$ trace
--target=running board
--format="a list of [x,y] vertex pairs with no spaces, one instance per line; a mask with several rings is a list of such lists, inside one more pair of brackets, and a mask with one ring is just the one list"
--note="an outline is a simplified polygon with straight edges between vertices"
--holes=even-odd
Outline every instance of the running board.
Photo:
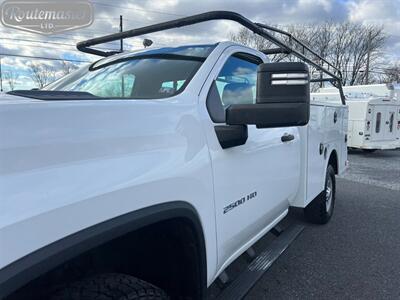
[[275,239],[271,242],[265,250],[261,252],[233,282],[226,287],[215,299],[222,300],[238,300],[243,298],[276,260],[289,246],[303,230],[305,226],[294,224],[296,225],[291,225],[287,228]]

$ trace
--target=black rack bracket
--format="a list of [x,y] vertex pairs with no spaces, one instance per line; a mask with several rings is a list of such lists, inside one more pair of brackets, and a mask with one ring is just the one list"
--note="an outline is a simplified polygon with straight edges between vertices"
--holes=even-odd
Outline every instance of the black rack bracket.
[[[198,14],[152,25],[95,38],[77,43],[77,49],[83,52],[97,55],[105,57],[115,54],[115,51],[109,52],[91,48],[93,46],[105,43],[138,36],[170,29],[183,27],[214,20],[230,20],[238,23],[250,30],[254,33],[259,35],[275,44],[279,48],[271,50],[265,50],[264,54],[269,54],[284,53],[292,55],[309,64],[330,77],[329,80],[325,78],[317,79],[313,79],[316,81],[329,81],[339,89],[342,104],[345,105],[345,97],[341,82],[342,76],[340,71],[310,48],[287,32],[261,23],[255,23],[240,14],[229,11],[212,11],[204,13]],[[287,36],[289,39],[289,44],[276,37],[276,34]],[[295,50],[293,46],[295,43],[302,48],[302,52]],[[314,59],[310,58],[305,55],[306,50],[314,56]],[[324,67],[324,62],[329,68]],[[330,68],[334,69],[331,72]]]

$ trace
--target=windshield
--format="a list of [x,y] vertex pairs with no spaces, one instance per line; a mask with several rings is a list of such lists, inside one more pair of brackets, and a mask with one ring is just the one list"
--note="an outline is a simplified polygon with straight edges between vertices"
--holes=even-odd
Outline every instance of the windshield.
[[47,86],[42,90],[63,91],[88,92],[98,97],[105,98],[150,99],[157,99],[170,97],[182,92],[210,53],[214,49],[215,45],[202,45],[198,46],[189,46],[173,48],[166,48],[136,53],[124,54],[103,59],[89,66],[83,68]]

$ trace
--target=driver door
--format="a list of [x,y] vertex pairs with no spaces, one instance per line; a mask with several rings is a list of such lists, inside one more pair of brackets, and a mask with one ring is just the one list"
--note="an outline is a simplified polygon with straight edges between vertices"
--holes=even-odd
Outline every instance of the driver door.
[[[255,94],[258,65],[264,61],[258,56],[236,52],[231,50],[224,54],[217,65],[206,101],[209,117],[206,121],[208,140],[214,176],[214,189],[216,213],[218,253],[218,268],[223,269],[250,246],[254,242],[265,233],[286,214],[290,199],[295,196],[298,187],[300,174],[300,148],[299,133],[297,127],[257,129],[255,125],[248,125],[248,139],[244,145],[223,149],[215,133],[214,126],[225,123],[221,111],[233,104],[248,104],[255,103]],[[291,134],[296,138],[288,142],[282,142],[281,137],[286,134]],[[220,103],[220,108],[216,107],[215,103]]]

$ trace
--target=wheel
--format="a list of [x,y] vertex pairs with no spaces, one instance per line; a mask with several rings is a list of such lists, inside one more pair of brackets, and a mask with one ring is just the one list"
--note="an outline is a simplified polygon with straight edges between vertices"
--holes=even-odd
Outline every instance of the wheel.
[[376,151],[378,149],[363,149],[361,150],[367,153],[372,153]]
[[326,172],[325,188],[323,192],[314,199],[304,210],[305,215],[308,220],[313,223],[320,224],[326,224],[330,219],[333,213],[335,201],[336,187],[335,177],[335,173],[333,167],[329,165]]
[[102,274],[87,278],[80,281],[69,284],[56,290],[50,298],[50,300],[151,300],[159,300],[170,299],[163,290],[151,284],[131,276],[123,274],[110,273],[108,274]]

